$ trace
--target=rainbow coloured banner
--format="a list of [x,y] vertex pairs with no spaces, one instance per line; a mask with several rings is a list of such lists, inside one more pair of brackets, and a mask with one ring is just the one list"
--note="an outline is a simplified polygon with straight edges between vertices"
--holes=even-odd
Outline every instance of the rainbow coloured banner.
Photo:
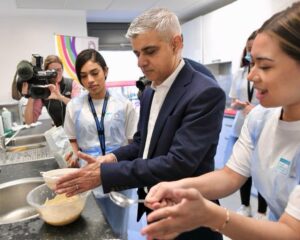
[[59,56],[63,63],[64,69],[64,76],[77,80],[75,68],[75,61],[78,54],[83,50],[88,48],[92,48],[98,50],[98,38],[94,37],[79,37],[71,36],[59,35],[55,35],[55,50],[57,55]]

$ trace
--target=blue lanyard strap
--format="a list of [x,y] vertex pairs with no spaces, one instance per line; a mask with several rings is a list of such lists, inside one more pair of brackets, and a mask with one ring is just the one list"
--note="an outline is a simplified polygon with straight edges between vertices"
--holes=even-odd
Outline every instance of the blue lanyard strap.
[[98,136],[100,144],[101,149],[102,151],[102,155],[105,155],[106,151],[105,141],[104,122],[104,118],[106,111],[109,95],[108,91],[106,91],[106,95],[105,96],[103,105],[102,110],[101,117],[101,121],[99,122],[92,99],[90,95],[88,95],[88,99],[91,110],[96,124]]
[[[254,91],[254,87],[252,84],[252,87],[249,80],[247,80],[247,90],[248,102],[251,103],[253,96]],[[248,68],[248,74],[250,71],[250,65]]]

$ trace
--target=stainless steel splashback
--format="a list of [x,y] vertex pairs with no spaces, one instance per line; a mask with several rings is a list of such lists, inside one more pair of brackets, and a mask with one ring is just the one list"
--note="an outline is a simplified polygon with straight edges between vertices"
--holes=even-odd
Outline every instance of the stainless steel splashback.
[[11,112],[12,116],[12,120],[13,124],[15,122],[18,124],[23,124],[22,108],[21,103],[17,101],[12,101],[14,102],[4,103],[0,103],[0,113],[1,115],[4,107],[8,109]]

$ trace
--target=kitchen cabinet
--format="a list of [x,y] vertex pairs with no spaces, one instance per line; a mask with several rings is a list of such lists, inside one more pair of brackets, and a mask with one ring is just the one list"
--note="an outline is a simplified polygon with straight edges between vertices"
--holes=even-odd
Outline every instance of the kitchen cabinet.
[[211,64],[228,62],[232,62],[232,69],[234,70],[239,67],[240,59],[247,38],[253,31],[257,29],[274,13],[284,9],[298,0],[288,0],[284,1],[276,0],[251,0],[238,0],[221,8],[182,24],[182,31],[184,39],[183,56],[200,62],[206,65]]
[[185,58],[189,58],[193,60],[198,62],[202,62],[203,61],[202,56],[203,56],[202,51],[202,17],[198,17],[182,25],[183,45],[183,55]]
[[235,7],[233,4],[229,4],[229,5],[217,10],[203,16],[203,63],[206,64],[218,63],[231,61],[232,56],[231,51],[234,46],[234,23],[237,19],[234,17]]
[[215,157],[215,169],[218,169],[223,168],[231,154],[231,149],[227,148],[228,142],[230,136],[233,123],[234,119],[232,116],[224,116],[223,120],[222,127],[219,137],[219,141]]
[[202,27],[203,25],[203,63],[207,64],[229,62],[233,62],[233,69],[237,68],[239,64],[241,55],[247,39],[250,34],[261,26],[265,20],[266,20],[274,13],[274,9],[279,10],[279,8],[283,8],[284,3],[279,7],[279,3],[275,4],[274,0],[254,0],[250,1],[246,0],[239,0],[203,16]]

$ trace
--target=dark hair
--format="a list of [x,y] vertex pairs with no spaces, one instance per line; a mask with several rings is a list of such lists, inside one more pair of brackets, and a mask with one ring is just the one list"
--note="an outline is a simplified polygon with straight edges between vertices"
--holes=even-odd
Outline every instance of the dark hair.
[[[240,64],[240,68],[241,67],[249,66],[250,63],[245,59],[246,53],[247,55],[247,46],[245,46],[243,50],[242,56]],[[246,44],[250,41],[255,39],[255,38],[257,34],[257,30],[253,31],[249,37],[247,39]]]
[[48,70],[49,65],[53,63],[59,63],[62,67],[63,69],[63,64],[61,60],[58,56],[54,55],[49,55],[49,57],[48,55],[44,61],[44,69],[47,70]]
[[297,61],[300,61],[300,2],[296,2],[290,7],[280,12],[275,14],[269,19],[264,23],[258,31],[258,33],[265,33],[270,35],[274,37],[279,41],[279,45],[282,50],[289,56]]
[[80,83],[81,83],[81,77],[80,73],[82,68],[84,64],[90,60],[94,62],[99,64],[102,69],[105,70],[107,69],[107,66],[105,61],[102,55],[97,51],[93,49],[87,49],[82,51],[81,51],[77,57],[76,60],[75,66],[77,77]]

